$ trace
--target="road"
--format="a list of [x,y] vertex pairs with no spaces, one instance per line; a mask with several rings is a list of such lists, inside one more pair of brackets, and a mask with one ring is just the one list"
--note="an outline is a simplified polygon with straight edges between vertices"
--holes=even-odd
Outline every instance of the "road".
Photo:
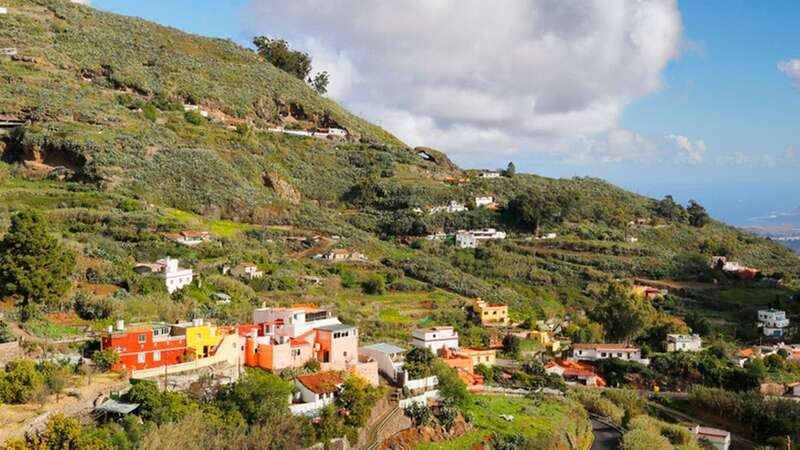
[[622,435],[620,432],[610,426],[593,419],[591,421],[594,440],[590,450],[618,450],[620,447],[620,442]]

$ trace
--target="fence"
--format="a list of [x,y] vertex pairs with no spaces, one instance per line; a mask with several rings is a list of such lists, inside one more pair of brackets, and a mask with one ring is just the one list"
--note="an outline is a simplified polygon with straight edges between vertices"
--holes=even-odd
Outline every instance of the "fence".
[[425,378],[412,380],[406,380],[404,386],[411,390],[432,388],[438,385],[438,378],[435,376]]
[[433,390],[431,391],[427,391],[417,396],[404,399],[402,399],[398,402],[398,406],[403,409],[404,409],[415,403],[427,404],[429,399],[439,400],[439,390]]

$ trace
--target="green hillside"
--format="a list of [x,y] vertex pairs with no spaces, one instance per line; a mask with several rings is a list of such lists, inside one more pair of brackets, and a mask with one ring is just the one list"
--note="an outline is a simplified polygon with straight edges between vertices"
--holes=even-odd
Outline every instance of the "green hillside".
[[[753,320],[750,311],[795,294],[800,270],[799,258],[780,245],[718,222],[692,227],[682,207],[669,213],[661,203],[592,178],[554,179],[525,174],[486,180],[453,165],[443,153],[428,150],[435,160],[426,160],[386,131],[359,118],[232,41],[200,37],[137,19],[111,14],[57,0],[9,0],[9,15],[0,16],[0,47],[17,47],[17,57],[0,57],[0,118],[24,123],[0,137],[3,162],[0,173],[0,230],[5,230],[13,213],[33,206],[43,211],[50,227],[79,255],[74,286],[57,308],[68,309],[94,285],[109,285],[121,290],[111,299],[91,299],[105,305],[105,313],[83,319],[99,327],[118,317],[141,320],[202,316],[230,322],[247,320],[251,306],[266,302],[310,301],[335,305],[343,317],[364,326],[366,338],[402,341],[417,324],[454,323],[467,338],[479,342],[484,337],[462,308],[476,296],[510,304],[513,318],[521,321],[586,312],[601,304],[606,283],[637,278],[675,282],[672,297],[656,307],[660,314],[683,316],[694,310],[712,318],[720,331],[732,334]],[[136,262],[152,261],[167,254],[178,257],[201,274],[204,283],[173,300],[131,270]],[[333,237],[329,247],[351,248],[367,254],[370,262],[352,267],[323,264],[310,258],[319,247],[285,238],[318,235]],[[477,249],[456,249],[452,242],[430,242],[422,237],[430,233],[492,226],[509,232],[507,240],[486,243]],[[710,256],[723,254],[769,274],[782,274],[783,282],[740,282],[708,267]],[[413,211],[456,201],[471,205],[476,194],[494,193],[499,208],[430,215]],[[254,260],[268,273],[264,280],[245,283],[220,275],[218,265]],[[186,228],[210,230],[218,240],[190,249],[166,240],[164,234]],[[332,140],[267,132],[272,127],[300,130],[334,127],[348,130],[347,139]],[[520,214],[525,207],[541,213],[539,233],[557,233],[555,240],[534,240],[534,226]],[[385,280],[386,292],[367,292],[366,282],[377,273]],[[218,305],[211,295],[223,291],[235,297],[230,305]],[[187,103],[208,113],[208,119],[184,114]],[[648,217],[653,223],[638,228],[627,225],[636,217]],[[322,286],[309,286],[301,276],[321,277]]]

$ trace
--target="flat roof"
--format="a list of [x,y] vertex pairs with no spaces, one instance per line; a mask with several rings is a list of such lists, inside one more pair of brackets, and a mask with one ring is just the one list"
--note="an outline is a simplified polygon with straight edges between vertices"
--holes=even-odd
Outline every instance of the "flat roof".
[[353,325],[343,324],[334,324],[330,325],[327,325],[319,327],[316,327],[316,329],[326,331],[331,331],[331,332],[347,330],[357,328]]
[[140,405],[136,403],[125,403],[117,401],[113,399],[109,399],[95,409],[109,413],[122,414],[128,414],[137,409]]
[[363,349],[368,349],[377,351],[382,353],[389,354],[403,353],[407,351],[402,348],[392,344],[384,343],[379,343],[361,347]]

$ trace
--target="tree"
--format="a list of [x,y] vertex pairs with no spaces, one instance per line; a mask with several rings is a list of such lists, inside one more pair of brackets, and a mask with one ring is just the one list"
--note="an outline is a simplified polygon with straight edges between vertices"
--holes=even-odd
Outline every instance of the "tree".
[[592,319],[602,324],[606,332],[607,339],[611,341],[618,341],[627,342],[643,334],[656,313],[655,308],[646,300],[633,295],[628,284],[614,282],[609,284],[599,305],[594,309],[590,315]]
[[688,217],[686,210],[680,205],[676,203],[671,195],[667,195],[657,203],[656,208],[657,213],[662,217],[671,221],[678,222],[686,222]]
[[35,362],[31,360],[16,360],[6,364],[5,372],[0,377],[0,401],[13,404],[20,404],[28,402],[31,398],[43,385],[43,375],[37,370]]
[[45,221],[39,212],[34,210],[26,210],[18,213],[12,217],[10,227],[4,238],[0,243],[0,296],[16,295],[21,298],[23,320],[30,319],[38,304],[55,302],[64,294],[71,284],[70,278],[75,266],[75,255],[61,245],[58,240],[47,232]]
[[690,225],[698,228],[702,228],[710,222],[710,217],[703,206],[701,206],[697,201],[691,200],[687,209],[689,220]]
[[377,273],[371,273],[367,278],[362,284],[363,291],[370,295],[382,295],[385,291],[385,287],[386,283],[384,278],[381,274]]
[[327,93],[327,88],[329,84],[330,80],[329,75],[327,71],[323,71],[315,74],[314,78],[308,77],[307,81],[311,86],[319,95],[323,95]]
[[516,174],[516,170],[515,166],[513,162],[509,162],[505,171],[504,170],[504,175],[509,178],[513,178]]
[[218,399],[224,409],[238,410],[249,424],[264,424],[274,417],[289,413],[288,406],[288,399],[293,391],[292,385],[278,376],[261,371],[249,371],[243,379],[220,390]]
[[415,347],[407,353],[405,358],[404,369],[408,374],[410,379],[418,379],[425,378],[432,375],[432,369],[435,357],[429,348],[425,347]]
[[504,336],[503,341],[503,349],[504,353],[512,356],[516,356],[519,354],[521,341],[519,337],[509,333]]
[[539,228],[542,223],[557,220],[560,216],[561,209],[557,203],[549,196],[539,189],[530,189],[512,199],[507,206],[507,211],[510,216],[515,218],[519,225],[524,227],[531,228],[534,233],[538,233]]
[[692,332],[702,336],[708,335],[711,331],[711,325],[707,318],[700,316],[696,311],[692,311],[686,316],[685,321],[686,323],[692,331]]
[[468,395],[466,385],[458,375],[457,370],[448,366],[439,360],[434,363],[434,373],[437,377],[438,381],[437,387],[442,398],[448,400],[453,403],[459,405],[463,404]]
[[107,372],[112,369],[112,367],[120,362],[120,358],[118,353],[112,348],[105,348],[107,349],[97,350],[91,355],[91,359],[95,364],[98,369],[103,372]]
[[345,435],[345,427],[344,422],[332,405],[329,405],[324,407],[320,410],[319,417],[315,424],[315,432],[317,440],[323,443],[326,449],[331,447],[328,444],[330,440]]
[[363,377],[357,376],[350,376],[342,386],[336,397],[336,404],[339,408],[343,408],[348,412],[344,418],[344,422],[347,426],[359,428],[365,425],[375,401],[373,389]]
[[257,49],[257,53],[272,65],[301,80],[305,80],[308,77],[312,67],[312,61],[309,55],[305,53],[291,49],[286,41],[282,39],[271,39],[265,36],[259,36],[254,38],[253,43]]

